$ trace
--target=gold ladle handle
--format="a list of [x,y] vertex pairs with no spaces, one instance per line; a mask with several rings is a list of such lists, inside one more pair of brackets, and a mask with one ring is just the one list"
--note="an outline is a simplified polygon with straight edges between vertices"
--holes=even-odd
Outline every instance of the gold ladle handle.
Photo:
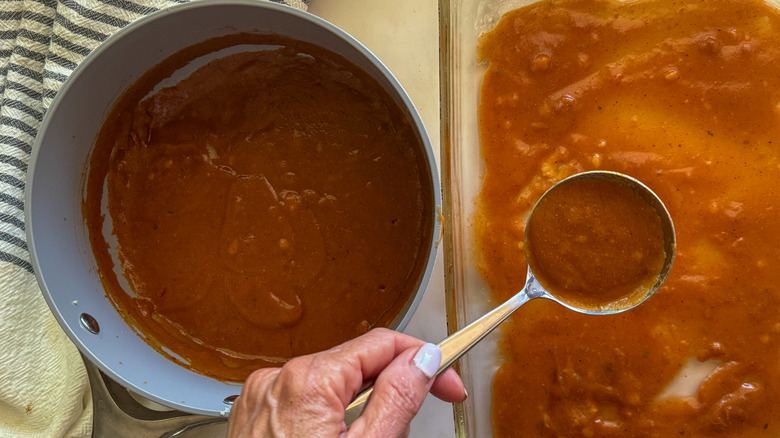
[[[437,376],[452,365],[504,321],[516,310],[532,298],[543,297],[546,293],[542,288],[539,294],[533,287],[528,288],[536,283],[535,279],[529,270],[525,287],[519,293],[470,324],[444,339],[437,344],[442,353],[441,363],[436,374]],[[373,387],[369,387],[358,395],[345,410],[345,422],[348,427],[360,416],[373,391]],[[529,296],[528,290],[534,290],[534,294]]]

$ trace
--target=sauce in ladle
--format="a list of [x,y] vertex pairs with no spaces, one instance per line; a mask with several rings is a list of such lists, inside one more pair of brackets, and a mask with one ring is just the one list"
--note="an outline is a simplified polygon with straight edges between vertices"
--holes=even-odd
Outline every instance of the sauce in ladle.
[[639,302],[658,281],[666,259],[663,224],[656,206],[652,205],[634,188],[623,181],[610,178],[611,173],[597,172],[580,174],[577,180],[555,186],[544,195],[536,205],[526,227],[525,252],[530,267],[539,283],[559,300],[573,306],[589,309],[630,306]]
[[[525,252],[530,265],[525,286],[513,297],[480,318],[437,344],[443,353],[438,373],[443,372],[529,300],[536,298],[551,299],[579,313],[605,315],[626,311],[644,302],[661,286],[671,268],[676,248],[675,233],[671,217],[660,199],[641,182],[620,173],[605,171],[593,171],[578,174],[565,179],[548,190],[532,210],[525,236]],[[346,410],[345,421],[348,426],[360,415],[373,389],[369,388],[356,397]],[[534,273],[538,268],[541,279]]]

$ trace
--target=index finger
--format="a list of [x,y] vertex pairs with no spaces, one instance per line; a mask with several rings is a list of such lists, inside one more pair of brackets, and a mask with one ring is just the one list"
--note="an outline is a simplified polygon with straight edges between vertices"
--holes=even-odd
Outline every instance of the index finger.
[[359,337],[332,348],[315,356],[322,361],[322,366],[333,368],[344,379],[344,387],[338,394],[345,406],[350,403],[361,388],[365,380],[374,379],[400,354],[409,348],[422,346],[424,342],[413,337],[384,328],[377,328]]

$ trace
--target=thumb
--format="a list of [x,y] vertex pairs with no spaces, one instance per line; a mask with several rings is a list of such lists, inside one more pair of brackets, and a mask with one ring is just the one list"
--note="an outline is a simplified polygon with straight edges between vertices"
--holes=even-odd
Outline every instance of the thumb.
[[426,344],[418,349],[412,348],[404,351],[391,362],[376,379],[372,394],[362,414],[349,429],[348,436],[367,437],[395,437],[408,435],[410,423],[421,407],[433,383],[441,361],[441,352],[435,344]]

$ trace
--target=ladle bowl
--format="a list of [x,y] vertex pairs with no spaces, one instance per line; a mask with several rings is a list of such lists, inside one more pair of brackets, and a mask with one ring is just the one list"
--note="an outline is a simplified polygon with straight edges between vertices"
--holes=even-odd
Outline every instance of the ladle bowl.
[[[662,201],[654,192],[641,182],[634,178],[620,173],[609,171],[591,171],[573,175],[559,182],[546,191],[532,209],[529,216],[529,222],[540,203],[551,193],[566,185],[586,180],[598,180],[621,185],[628,188],[637,195],[654,210],[660,221],[663,242],[664,260],[653,284],[640,290],[638,297],[628,300],[618,300],[604,303],[598,306],[579,306],[558,297],[539,282],[529,266],[524,287],[507,301],[437,344],[443,354],[437,374],[448,368],[496,328],[525,303],[533,299],[542,298],[556,302],[573,311],[590,315],[610,315],[633,309],[647,300],[661,287],[670,272],[676,252],[676,237],[672,218]],[[372,388],[368,388],[356,397],[346,410],[345,422],[349,425],[360,415],[372,392]],[[529,260],[528,227],[526,227],[524,249]]]

